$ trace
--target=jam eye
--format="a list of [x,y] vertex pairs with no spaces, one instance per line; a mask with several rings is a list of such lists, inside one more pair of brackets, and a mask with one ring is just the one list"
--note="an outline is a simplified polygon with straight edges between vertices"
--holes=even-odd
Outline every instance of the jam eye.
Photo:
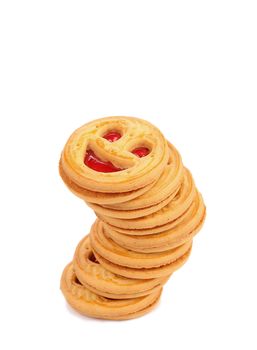
[[150,150],[146,147],[137,147],[139,148],[134,148],[136,149],[132,150],[132,153],[139,157],[139,158],[147,156],[150,152]]
[[111,132],[108,132],[102,136],[104,138],[110,142],[114,142],[121,138],[122,135],[118,132],[114,131],[109,131]]
[[107,173],[111,172],[115,172],[123,170],[123,169],[116,167],[110,162],[106,162],[97,157],[92,150],[88,150],[86,153],[84,160],[84,164],[88,166],[90,168],[96,171],[101,172]]

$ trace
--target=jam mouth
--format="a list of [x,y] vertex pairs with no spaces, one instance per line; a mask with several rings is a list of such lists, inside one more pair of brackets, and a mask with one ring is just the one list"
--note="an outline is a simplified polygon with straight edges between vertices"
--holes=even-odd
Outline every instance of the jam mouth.
[[112,172],[117,172],[122,170],[124,170],[115,166],[110,162],[107,162],[102,160],[96,156],[92,150],[88,150],[86,153],[84,161],[84,164],[88,166],[90,168],[96,171],[101,172],[107,173]]
[[[86,153],[84,160],[84,164],[86,165],[90,168],[98,172],[108,173],[112,172],[116,172],[124,170],[124,169],[117,167],[110,162],[108,161],[104,161],[97,157],[93,151],[89,149]],[[110,142],[114,142],[120,139],[122,136],[119,132],[115,131],[110,131],[108,132],[102,136],[104,138]],[[150,152],[150,150],[146,147],[138,147],[131,151],[133,154],[140,158],[147,156]]]

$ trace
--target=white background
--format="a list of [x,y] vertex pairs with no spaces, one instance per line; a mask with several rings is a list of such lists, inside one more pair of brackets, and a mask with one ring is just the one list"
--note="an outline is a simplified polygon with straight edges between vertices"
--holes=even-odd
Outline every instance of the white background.
[[[257,86],[257,1],[218,0],[214,1],[132,1],[53,1],[7,1],[0,1],[0,109],[1,219],[0,246],[1,280],[0,316],[1,323],[0,349],[161,349],[256,349],[256,275],[256,218]],[[79,316],[68,308],[59,289],[59,281],[62,270],[72,257],[76,244],[88,231],[94,219],[92,211],[66,189],[59,177],[57,167],[60,153],[67,138],[73,130],[89,120],[108,115],[127,115],[145,118],[157,125],[181,152],[184,162],[191,170],[206,202],[208,214],[204,228],[196,238],[192,255],[188,263],[174,275],[165,287],[160,306],[152,313],[140,319],[122,322],[100,321]]]

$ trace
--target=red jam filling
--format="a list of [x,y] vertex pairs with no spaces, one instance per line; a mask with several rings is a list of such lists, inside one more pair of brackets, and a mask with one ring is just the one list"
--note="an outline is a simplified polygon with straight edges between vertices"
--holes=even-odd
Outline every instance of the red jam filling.
[[110,142],[114,142],[121,138],[121,134],[118,132],[115,131],[111,131],[102,136],[104,138]]
[[[96,156],[92,150],[88,150],[86,153],[84,160],[84,164],[95,171],[107,173],[112,172],[117,172],[123,170],[123,169],[117,167],[112,164],[111,162],[107,161],[107,162],[102,160]],[[110,131],[108,132],[102,136],[104,138],[110,142],[114,142],[120,139],[122,135],[118,132],[114,131]],[[146,147],[138,147],[133,150],[132,153],[139,157],[139,158],[147,156],[150,152],[150,150]]]
[[150,150],[146,147],[140,147],[136,148],[131,152],[140,158],[143,157],[147,156],[150,152]]
[[106,162],[100,159],[96,156],[92,150],[88,150],[86,153],[84,160],[85,165],[96,171],[101,172],[107,173],[110,172],[115,172],[123,170],[123,169],[116,167],[110,162]]

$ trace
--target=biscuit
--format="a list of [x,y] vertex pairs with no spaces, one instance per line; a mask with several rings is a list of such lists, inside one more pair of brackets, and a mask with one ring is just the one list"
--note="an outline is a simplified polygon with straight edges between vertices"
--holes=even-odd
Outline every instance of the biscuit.
[[74,271],[72,263],[71,263],[64,269],[61,280],[61,289],[66,299],[70,306],[80,313],[87,316],[101,319],[120,320],[132,319],[143,315],[151,310],[155,307],[159,300],[162,290],[162,288],[152,293],[145,296],[129,299],[115,300],[100,296],[90,291],[79,282]]
[[126,234],[130,234],[128,230],[135,229],[137,230],[142,229],[146,229],[161,226],[173,221],[184,213],[188,209],[192,202],[195,196],[196,191],[193,179],[189,171],[185,169],[183,181],[179,190],[176,195],[173,199],[161,209],[149,215],[143,217],[131,219],[119,219],[115,218],[105,215],[99,214],[97,211],[96,214],[102,221],[115,227],[125,229]]
[[201,228],[204,222],[205,216],[205,208],[202,197],[199,192],[197,192],[194,200],[189,208],[179,220],[175,220],[177,224],[165,231],[159,233],[142,235],[129,235],[118,232],[109,225],[103,224],[106,237],[108,236],[119,245],[126,249],[141,252],[148,253],[165,251],[176,247],[192,239]]
[[[60,162],[62,171],[72,182],[85,189],[96,192],[113,193],[128,192],[136,190],[150,184],[159,178],[167,163],[169,154],[167,141],[158,129],[148,122],[140,119],[129,117],[110,117],[99,119],[86,124],[78,129],[71,135],[66,144],[62,153]],[[92,153],[103,162],[107,162],[111,172],[98,172],[96,177],[96,171],[85,165],[87,155],[88,151]],[[122,136],[114,142],[110,142],[103,137],[107,132],[113,130],[117,132]],[[132,152],[141,147],[143,147],[149,150],[149,154],[143,157],[139,157]]]
[[147,254],[130,251],[120,246],[111,239],[106,237],[104,233],[104,228],[102,222],[97,219],[91,230],[90,234],[90,238],[93,251],[107,260],[115,264],[139,269],[142,268],[148,268],[157,267],[168,264],[176,260],[187,252],[191,246],[191,241],[185,243],[180,246],[170,250],[158,253]]
[[100,206],[100,205],[89,203],[87,203],[89,207],[90,207],[94,210],[97,215],[102,216],[106,216],[119,219],[129,219],[129,220],[138,218],[145,217],[152,214],[166,206],[167,204],[173,200],[176,195],[178,191],[178,188],[177,190],[168,197],[167,197],[162,201],[152,206],[144,208],[133,210],[115,210]]
[[86,236],[81,240],[76,249],[73,261],[73,267],[76,275],[81,284],[91,291],[99,295],[114,299],[125,299],[134,298],[150,294],[160,289],[167,280],[169,278],[155,278],[147,280],[134,279],[130,279],[114,274],[106,269],[98,263],[91,248],[89,236]]
[[60,160],[59,165],[59,173],[63,181],[68,188],[74,194],[88,203],[94,203],[104,205],[109,205],[126,202],[132,200],[150,190],[153,185],[157,182],[155,181],[139,189],[127,192],[115,193],[105,193],[101,192],[91,191],[85,188],[81,187],[70,179],[63,170],[62,165]]
[[105,259],[94,251],[95,256],[102,266],[103,266],[108,270],[116,274],[129,278],[147,279],[152,278],[156,278],[168,276],[183,266],[188,259],[190,255],[192,246],[190,247],[187,252],[176,260],[168,264],[157,267],[151,268],[147,268],[140,269],[132,268],[115,264]]

